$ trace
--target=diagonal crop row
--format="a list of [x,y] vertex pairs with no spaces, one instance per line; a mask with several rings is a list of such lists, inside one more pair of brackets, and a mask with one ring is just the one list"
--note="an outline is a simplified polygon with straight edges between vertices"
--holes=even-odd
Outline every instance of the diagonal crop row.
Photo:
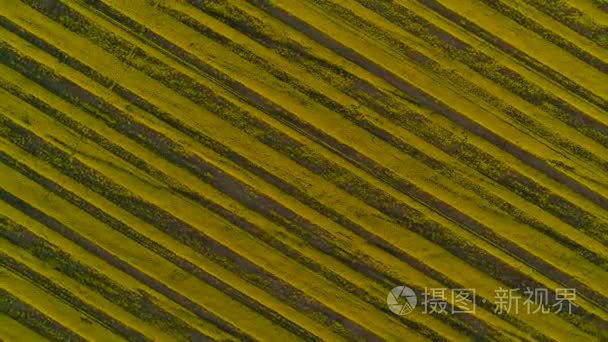
[[[171,155],[175,155],[175,152],[171,154]],[[64,87],[64,89],[65,89],[65,88]]]
[[[405,93],[413,96],[420,102],[445,116],[495,145],[512,154],[542,172],[574,190],[603,207],[608,205],[602,196],[561,172],[557,171],[545,161],[526,151],[453,109],[446,104],[428,94],[360,54],[337,42],[311,26],[278,8],[266,8],[274,15],[299,29],[304,31],[313,38],[320,41],[338,53],[373,72]],[[553,194],[529,178],[525,177],[516,171],[501,163],[496,163],[494,157],[480,151],[468,144],[458,144],[458,138],[448,132],[447,150],[454,149],[461,154],[460,158],[465,159],[467,163],[480,164],[486,175],[489,171],[493,178],[497,178],[498,183],[508,182],[511,189],[518,194],[526,194],[525,198],[532,201],[540,207],[563,219],[568,223],[580,228],[588,227],[592,225],[600,229],[588,230],[591,235],[604,230],[601,223],[591,223],[593,215],[581,212],[576,206]],[[493,162],[488,166],[488,160]],[[502,170],[506,172],[494,173]]]
[[[259,266],[247,260],[190,225],[137,196],[76,159],[71,157],[66,153],[50,145],[23,128],[2,119],[5,124],[12,129],[12,133],[7,131],[4,137],[13,143],[37,157],[50,163],[62,172],[100,194],[136,216],[151,224],[202,254],[220,264],[225,268],[277,295],[288,304],[295,305],[301,310],[328,315],[325,320],[335,322],[334,324],[341,322],[350,329],[348,333],[372,336],[374,335],[350,320],[339,314],[273,275]],[[153,142],[159,146],[162,141],[160,137],[148,136],[146,138],[156,138]],[[176,156],[170,156],[175,162]]]
[[[392,250],[392,254],[397,254],[397,256],[405,260],[412,260],[412,257],[408,256],[401,251],[395,252],[395,248],[391,246]],[[349,264],[358,259],[358,257],[352,255],[345,260],[349,261]],[[355,264],[355,269],[360,270],[364,270],[368,268],[367,266],[363,268],[363,264]],[[148,167],[142,165],[141,161],[133,163],[140,168],[146,169],[147,171]],[[27,102],[33,103],[35,106],[40,108],[41,106],[40,104],[36,104],[36,101],[32,102],[30,98]],[[382,279],[387,280],[386,276],[374,276],[375,279]],[[429,271],[428,268],[424,265],[418,265],[425,268],[424,272],[434,272],[431,270]],[[282,251],[286,249],[276,247],[276,242],[274,245],[271,241],[270,244]],[[107,150],[107,142],[103,142],[102,144]],[[192,194],[187,194],[187,191],[184,195],[192,198]],[[375,305],[383,308],[385,306],[375,303]],[[65,124],[66,123],[65,119],[58,119]],[[414,263],[420,264],[420,261],[413,260]],[[184,193],[184,189],[181,189],[177,192]],[[356,228],[362,233],[363,229],[359,227],[360,228]],[[57,114],[52,114],[53,117],[57,118]],[[50,112],[47,109],[42,110],[48,113]],[[67,124],[72,128],[75,126],[71,124]],[[89,136],[89,134],[84,134],[82,131],[79,133]],[[296,258],[301,262],[302,262],[301,258]],[[13,89],[10,90],[14,93],[16,91]],[[344,286],[344,284],[337,283],[342,286]],[[24,97],[24,94],[18,96]],[[260,233],[256,233],[256,235],[261,235]],[[332,279],[336,277],[328,277]],[[116,154],[115,150],[112,152]],[[99,144],[98,140],[95,141]],[[125,158],[122,155],[121,158]],[[226,216],[224,213],[222,216]],[[318,264],[316,267],[318,270]],[[480,323],[475,323],[478,325]],[[251,168],[251,165],[248,166]],[[129,162],[133,162],[132,160]],[[154,175],[155,177],[158,175]],[[369,235],[369,233],[366,234]],[[63,59],[66,60],[68,59]],[[8,89],[10,88],[5,88]],[[162,180],[165,181],[167,180]],[[345,258],[340,258],[343,259]]]
[[558,0],[547,1],[533,0],[523,0],[528,4],[534,7],[574,30],[575,31],[591,40],[602,47],[608,48],[608,27],[596,23],[585,18],[586,20],[583,19],[584,13],[577,9],[569,6],[564,1]]
[[[271,236],[256,226],[185,187],[145,162],[93,132],[72,121],[64,115],[55,111],[47,105],[39,102],[35,104],[47,113],[95,142],[109,151],[115,154],[168,185],[172,191],[192,200],[255,236],[293,259],[330,279],[342,288],[347,289],[359,297],[365,297],[368,301],[370,296],[346,281],[339,276]],[[138,234],[85,201],[66,191],[30,169],[25,169],[24,165],[20,164],[2,152],[0,156],[2,161],[40,183],[48,189],[59,194],[100,220],[107,223],[117,230],[167,258],[174,260],[175,256],[170,252],[142,236]],[[347,260],[352,256],[351,264],[360,271],[369,269],[356,255],[351,254],[340,259]],[[220,286],[221,290],[226,291],[237,298],[243,297],[234,293],[234,289],[227,289],[225,284]],[[375,275],[375,279],[385,281],[384,275]],[[373,303],[378,307],[384,309],[384,306],[379,303]],[[285,323],[283,318],[275,318],[280,323]],[[256,310],[268,311],[266,308],[257,308]],[[199,274],[202,270],[197,270],[194,274]],[[245,303],[252,300],[244,298]],[[179,261],[180,266],[184,265],[183,261]],[[269,314],[272,318],[277,313]],[[187,269],[192,270],[192,264]],[[217,283],[216,279],[211,283]],[[205,276],[204,280],[209,281]]]
[[[283,327],[308,340],[314,340],[314,336],[280,315],[270,308],[263,306],[254,299],[247,296],[186,260],[178,256],[173,252],[135,231],[118,220],[76,195],[66,190],[15,160],[5,153],[0,151],[0,160],[51,191],[59,195],[107,225],[156,253],[171,262],[236,299]],[[172,190],[188,198],[193,199],[207,208],[227,218],[234,223],[240,219],[235,215],[201,197],[161,172],[156,170],[147,163],[83,125],[63,114],[34,96],[24,93],[16,86],[0,81],[0,87],[11,92],[51,117],[70,128],[133,165],[170,186]],[[256,230],[255,233],[266,237],[266,233]],[[303,256],[294,257],[304,264]],[[268,239],[277,240],[269,236]]]
[[[377,203],[380,198],[381,200],[384,194],[378,194],[373,191],[366,190],[368,191],[361,191],[364,189],[359,189],[355,192],[366,194],[367,198],[365,199],[368,201],[374,201]],[[361,181],[353,180],[347,180],[343,182],[348,184],[341,185],[348,187],[346,191],[350,190],[352,192],[354,183],[356,184]],[[340,173],[344,173],[344,171],[337,170],[333,170],[328,176],[332,177],[337,175],[338,177],[344,179],[346,177]],[[325,173],[327,175],[328,172],[324,169],[329,165],[318,164],[318,162],[316,167],[322,170],[321,174]],[[280,141],[285,142],[288,138],[284,136],[278,137],[271,140],[274,142]],[[602,301],[601,296],[598,296],[591,291],[590,292],[591,296]],[[247,128],[251,129],[251,124],[254,124],[251,120],[248,120],[250,124]],[[386,206],[386,198],[382,204],[375,204],[378,205]],[[552,267],[552,272],[558,273],[560,272]],[[537,259],[533,262],[538,263],[538,262],[543,263],[543,262]],[[571,282],[567,278],[569,276],[564,275],[567,282]],[[290,154],[293,155],[295,150],[291,149]],[[585,286],[581,284],[582,285],[576,286],[581,288],[585,288]],[[389,211],[389,215],[395,216],[395,214]],[[309,165],[311,161],[309,157],[307,161]],[[234,108],[232,108],[232,112],[238,111]],[[385,212],[389,208],[384,208]],[[388,200],[389,203],[394,201]],[[272,146],[277,148],[280,146]],[[294,147],[296,145],[290,144]],[[514,248],[516,246],[510,245]],[[474,228],[480,228],[479,226]],[[584,289],[582,292],[586,292]],[[256,124],[259,125],[259,123],[255,123]],[[402,217],[397,217],[400,219]],[[293,213],[290,215],[293,216]],[[242,126],[242,120],[241,123]],[[201,101],[196,101],[199,102]],[[175,157],[170,157],[173,158]],[[487,228],[486,231],[487,233]],[[497,238],[499,237],[494,237]],[[267,133],[266,134],[267,137]]]
[[0,287],[0,312],[20,322],[40,335],[50,340],[59,342],[64,341],[83,342],[87,340],[80,336],[58,322],[40,312],[33,307],[23,302],[18,298],[4,289]]
[[[373,2],[366,0],[357,0],[363,5],[373,10],[394,24],[419,37],[424,37],[425,42],[440,50],[452,59],[460,61],[485,77],[497,83],[530,103],[538,106],[572,127],[601,144],[608,147],[608,127],[601,122],[585,114],[557,96],[549,93],[506,66],[499,64],[496,60],[446,32],[404,7],[388,1]],[[314,0],[325,10],[343,18],[347,22],[355,21],[361,23],[360,27],[365,28],[368,34],[390,40],[390,47],[398,43],[386,33],[382,34],[382,30],[339,5],[322,0]],[[510,106],[501,103],[501,107],[505,107],[502,111],[526,127],[533,127],[541,131],[539,135],[545,138],[549,138],[555,134],[542,127],[536,121]],[[598,163],[597,158],[584,151],[581,147],[560,137],[549,140],[574,154]],[[495,96],[485,93],[484,98],[493,97],[492,101],[496,102]],[[606,170],[606,162],[599,162]],[[470,84],[468,88],[475,88]]]
[[[88,59],[90,52],[61,50],[58,39],[43,33],[48,42],[24,28],[37,26],[20,18],[23,27],[0,15],[0,25],[41,49],[26,57],[30,44],[0,42],[0,59],[13,79],[22,79],[22,75],[43,87],[33,84],[34,94],[1,79],[0,86],[10,98],[9,114],[0,114],[0,134],[6,147],[26,160],[39,160],[78,187],[83,185],[112,203],[116,217],[54,181],[0,150],[0,162],[129,238],[188,273],[220,290],[269,320],[305,340],[319,339],[273,307],[275,297],[347,339],[380,340],[384,330],[377,334],[370,327],[379,326],[348,315],[342,302],[334,307],[323,292],[349,293],[348,301],[365,303],[386,322],[398,322],[432,340],[442,341],[446,338],[430,327],[446,324],[473,338],[506,339],[507,332],[492,324],[501,319],[541,340],[551,339],[532,326],[510,315],[485,316],[485,320],[470,315],[436,316],[442,323],[419,323],[417,318],[394,317],[368,289],[400,282],[380,260],[390,254],[390,263],[400,267],[406,262],[445,285],[463,287],[448,278],[450,271],[438,265],[445,275],[387,241],[386,233],[376,234],[331,208],[332,195],[310,198],[299,176],[309,182],[318,179],[346,193],[368,214],[379,212],[392,229],[406,229],[441,247],[475,268],[511,287],[545,287],[537,270],[565,286],[576,287],[586,304],[558,317],[601,339],[608,330],[608,322],[588,311],[608,308],[608,298],[567,272],[553,266],[557,252],[549,252],[548,261],[520,247],[509,231],[503,236],[472,216],[454,199],[445,202],[340,140],[337,130],[328,135],[313,120],[283,106],[280,99],[258,92],[223,64],[217,69],[180,45],[178,37],[151,24],[155,20],[105,4],[121,2],[83,0],[89,8],[67,2],[22,1],[109,53],[130,68],[130,75],[154,79],[154,88],[163,86],[206,109],[228,124],[229,137],[241,131],[256,139],[257,145],[290,165],[298,164],[298,176],[272,174],[272,167],[233,141],[235,150],[219,142],[223,133],[200,133],[175,110],[162,111],[143,97],[145,92],[133,82],[131,90],[104,75],[103,63]],[[150,4],[231,50],[298,93],[298,100],[325,107],[360,128],[417,160],[510,215],[605,269],[607,259],[560,229],[554,229],[508,202],[517,195],[540,207],[597,241],[606,242],[608,228],[601,218],[572,203],[574,196],[562,197],[503,163],[500,157],[488,156],[481,147],[462,141],[439,125],[436,129],[428,117],[412,111],[403,101],[433,106],[452,119],[465,117],[439,101],[368,61],[311,26],[299,25],[297,16],[254,0],[256,5],[336,52],[338,60],[344,57],[370,70],[375,80],[383,79],[400,91],[387,91],[317,56],[310,50],[240,16],[240,12],[222,12],[229,22],[241,24],[240,32],[254,31],[264,46],[296,67],[301,66],[333,88],[327,93],[310,85],[257,54],[178,11],[167,4]],[[5,201],[99,257],[201,317],[205,317],[243,340],[251,337],[122,260],[11,193],[0,189]],[[227,280],[234,275],[273,296],[265,301],[251,298],[246,289],[228,283],[147,237],[115,218],[126,213],[157,229],[196,251],[198,259],[205,258],[226,270]],[[504,112],[551,143],[565,148],[574,155],[606,169],[603,157],[552,131],[455,73],[448,78]],[[96,282],[100,274],[23,227],[13,226],[8,239],[42,259],[61,264],[63,274],[76,277],[82,273]],[[360,111],[334,100],[341,96],[335,89],[391,121],[445,151],[461,164],[473,158],[473,168],[457,168],[437,159]],[[193,223],[195,217],[179,218],[161,201],[144,199],[142,189],[124,183],[124,178],[148,175],[166,186],[159,188],[178,203],[212,213],[208,231]],[[600,194],[512,145],[508,152],[550,176],[568,181],[568,186],[603,207],[608,203]],[[104,165],[95,170],[85,154],[54,137],[55,133],[86,138],[88,150],[101,151],[100,162],[109,157],[118,168],[135,169],[112,179]],[[327,228],[314,220],[323,218],[300,210],[253,187],[260,179],[285,193],[340,225]],[[112,101],[123,103],[123,99],[144,110],[144,114],[161,119],[164,132],[118,108]],[[439,64],[402,43],[399,51],[438,76],[446,71]],[[549,69],[542,69],[569,90],[600,106],[604,100]],[[300,291],[301,279],[287,278],[282,270],[302,271],[332,289]],[[493,182],[510,185],[503,198],[472,182],[474,172],[491,175]],[[17,124],[18,104],[45,116],[40,122],[52,123],[50,128]],[[276,267],[242,246],[254,246],[259,241],[265,251],[279,252]],[[72,67],[58,73],[46,65],[46,52]],[[192,1],[197,8],[230,8],[227,1]],[[500,138],[480,125],[471,130],[488,140]],[[103,280],[87,286],[100,293],[114,285]],[[183,135],[207,149],[181,147]],[[26,266],[20,270],[38,283],[44,280]],[[170,176],[172,168],[184,169],[187,181]],[[214,188],[209,192],[192,190],[199,180]],[[149,311],[150,298],[144,292],[134,293]],[[552,114],[564,112],[553,104],[540,103]],[[349,248],[349,239],[356,247],[367,241],[379,248]],[[203,339],[209,336],[189,336],[173,326],[182,339]],[[407,205],[411,198],[427,207],[421,211]],[[236,165],[241,168],[247,181],[230,173]],[[424,216],[430,210],[438,213],[442,221],[434,221]],[[430,35],[441,39],[445,34],[428,25]],[[233,235],[247,239],[247,244],[229,241]],[[228,229],[239,228],[226,235],[220,229],[228,221]],[[525,60],[539,70],[546,66],[533,60]],[[42,100],[57,101],[61,97],[57,109]],[[224,168],[214,161],[217,157],[231,166]],[[457,41],[455,48],[473,49]],[[114,34],[113,29],[125,29],[127,33]],[[16,38],[4,30],[8,42]],[[480,205],[478,197],[465,196]],[[103,127],[101,135],[92,127]],[[123,142],[112,142],[117,134]],[[487,302],[484,312],[494,308]],[[479,161],[475,153],[488,158]]]
[[548,29],[547,29],[537,22],[531,19],[521,12],[500,0],[480,0],[498,12],[530,30],[534,31],[548,41],[556,45],[590,65],[603,72],[608,73],[608,63],[604,60],[597,57],[563,37]]
[[[36,99],[31,98],[14,88],[2,85],[46,113],[111,152],[169,186],[172,191],[192,200],[252,234],[293,259],[328,278],[344,289],[359,297],[363,297],[379,308],[384,310],[384,304],[376,301],[370,301],[370,296],[346,281],[321,265],[300,254],[242,218],[228,212],[224,209],[186,188],[161,172],[148,165],[145,161],[141,160],[108,141],[91,130],[87,129]],[[321,250],[335,257],[355,270],[364,274],[380,282],[385,282],[390,279],[394,283],[399,282],[387,273],[378,270],[372,265],[368,265],[361,257],[342,248],[336,253],[326,247],[335,244],[333,236],[324,238],[322,233],[314,233],[316,240],[320,238],[326,241],[321,244],[311,241],[311,243]],[[443,281],[449,281],[445,276],[438,274],[417,260],[392,246],[388,247],[386,241],[380,241],[381,247],[385,249],[390,248],[391,254],[405,261],[409,261],[414,263],[425,272]],[[18,165],[7,156],[1,156],[3,161],[23,172],[23,165]],[[48,188],[47,181],[40,181],[41,176],[30,171],[25,171],[28,177],[44,184]],[[77,201],[79,207],[90,213],[89,205],[82,204],[81,200],[74,200],[70,194],[69,197],[71,202]],[[368,238],[370,234],[365,232],[362,227],[356,227],[358,231]],[[220,189],[228,193],[234,192],[227,188]],[[299,236],[309,241],[310,239],[298,232]],[[101,213],[95,210],[95,216],[100,217]],[[50,190],[57,192],[55,185]],[[250,192],[251,188],[240,192]],[[451,283],[452,287],[459,285]],[[106,218],[102,216],[103,220],[107,222]],[[125,231],[121,226],[120,231]]]
[[[88,266],[74,260],[66,253],[28,231],[23,227],[3,216],[2,221],[2,234],[15,244],[29,251],[38,258],[47,262],[52,262],[57,270],[86,286],[96,291],[109,300],[144,320],[170,330],[180,339],[187,340],[192,338],[207,339],[208,337],[178,318],[172,315],[153,302],[148,294],[129,291],[123,288],[111,279]],[[77,243],[84,248],[115,266],[121,261],[93,243],[87,240],[74,231],[1,188],[0,195],[3,200],[43,224]],[[133,276],[140,271],[125,269],[128,267],[116,267]],[[75,302],[73,298],[69,301],[87,308],[87,304]],[[151,285],[151,287],[160,292],[165,292],[158,286]],[[232,331],[238,337],[248,339],[245,335]],[[60,295],[66,295],[66,290],[54,292]],[[42,276],[37,276],[30,272],[32,280]],[[39,283],[44,287],[45,281],[40,279]],[[206,318],[213,321],[215,318]],[[93,310],[98,310],[93,308],[89,306]]]
[[570,91],[579,95],[592,103],[605,110],[608,110],[608,101],[586,89],[584,87],[569,79],[557,71],[547,66],[500,38],[494,35],[480,26],[474,23],[463,16],[458,14],[436,0],[420,0],[428,7],[454,23],[460,26],[498,48],[502,51],[536,70],[541,74],[546,76]]
[[[436,126],[425,117],[401,105],[396,101],[378,101],[373,99],[382,98],[383,93],[361,79],[357,79],[346,71],[332,65],[326,61],[315,59],[295,42],[291,41],[283,42],[276,39],[278,35],[273,33],[258,20],[247,17],[241,11],[236,18],[228,17],[213,12],[221,21],[226,22],[235,28],[246,26],[247,30],[243,32],[255,40],[270,48],[274,48],[278,51],[288,51],[287,54],[293,56],[290,60],[304,60],[310,57],[310,62],[304,64],[321,66],[315,74],[321,76],[329,74],[340,79],[332,84],[360,84],[366,93],[372,90],[374,96],[367,96],[363,94],[357,98],[365,104],[385,115],[393,121],[466,164],[484,175],[505,186],[514,193],[548,211],[565,222],[592,235],[597,232],[602,223],[592,223],[593,219],[587,214],[582,213],[567,202],[550,193],[547,189],[498,160],[494,157],[460,138],[456,137],[453,133]],[[352,91],[348,94],[353,95],[352,88],[345,88],[343,92]],[[490,136],[490,141],[495,140],[501,141]],[[599,232],[606,229],[600,227]],[[458,122],[460,117],[454,117]],[[482,136],[489,135],[482,132]],[[588,230],[587,227],[595,227]],[[543,167],[541,171],[547,169]]]
[[[339,143],[332,138],[317,130],[312,126],[300,121],[274,103],[269,103],[249,89],[244,89],[239,84],[236,90],[240,93],[247,92],[246,95],[255,98],[251,101],[258,104],[266,102],[263,106],[265,112],[273,111],[276,115],[281,115],[283,119],[291,120],[289,123],[299,128],[304,127],[309,134],[320,136],[323,143],[330,146],[341,154],[357,161],[358,165],[367,170],[373,170],[371,173],[380,179],[392,179],[390,185],[414,198],[423,198],[426,204],[439,209],[441,213],[459,222],[463,225],[470,228],[478,234],[490,239],[497,245],[520,257],[535,268],[554,275],[560,281],[565,282],[577,288],[582,288],[581,292],[587,292],[584,284],[576,281],[572,282],[569,276],[532,255],[516,245],[505,240],[490,232],[489,228],[482,225],[464,214],[458,212],[452,207],[445,203],[438,201],[428,194],[416,189],[413,185],[396,178],[390,171],[380,168],[372,161],[360,155],[349,147]],[[163,39],[129,19],[128,21],[141,33],[148,36],[154,36],[157,43],[163,43]],[[605,301],[601,295],[590,289],[590,295],[601,303]],[[193,60],[189,55],[189,63],[200,65],[200,61]],[[162,45],[175,49],[174,45],[169,43]],[[187,53],[183,51],[179,51],[182,59]],[[113,14],[115,19],[120,20],[120,16]],[[341,170],[331,171],[340,174]],[[282,141],[286,141],[286,137],[281,137]],[[214,77],[219,73],[215,70]],[[290,154],[293,156],[293,149]]]
[[139,164],[137,165],[141,166],[141,164]]
[[[443,162],[433,158],[383,129],[361,115],[357,115],[356,111],[342,106],[321,93],[303,84],[285,72],[278,69],[256,55],[215,32],[209,30],[186,15],[164,7],[166,12],[200,32],[220,43],[227,46],[237,54],[261,67],[279,79],[287,83],[318,102],[341,114],[350,121],[356,124],[410,156],[420,161],[437,172],[449,178],[454,180],[465,188],[474,192],[519,221],[536,229],[551,237],[565,246],[576,251],[592,262],[604,268],[608,268],[608,260],[573,240],[557,232],[553,229],[507,202],[464,177]],[[371,96],[364,92],[367,96],[354,92],[352,88],[344,87],[344,92],[348,91],[353,97],[376,111],[394,119],[399,115],[395,112],[403,113],[407,110],[399,108],[399,104],[395,103],[391,106],[381,105],[374,101],[379,97],[386,97],[386,95],[368,84],[364,84],[364,88],[373,90],[375,95]],[[348,80],[348,82],[365,82],[360,80]],[[339,85],[345,82],[333,82]],[[303,196],[299,195],[295,198],[299,199]],[[310,205],[308,200],[303,202]],[[329,217],[336,215],[332,213]]]
[[[284,120],[290,120],[288,123],[299,128],[303,126],[309,135],[313,135],[320,136],[323,143],[339,151],[339,153],[357,161],[359,166],[363,166],[363,169],[374,171],[370,172],[380,179],[395,178],[395,176],[388,173],[386,169],[381,169],[372,161],[361,156],[355,151],[344,145],[339,143],[330,137],[317,130],[312,126],[303,122],[281,108],[277,105],[269,102],[254,93],[249,89],[244,89],[240,84],[227,80],[225,75],[219,75],[224,82],[230,82],[233,89],[241,94],[245,93],[248,98],[252,98],[249,103],[261,105],[266,113],[271,112]],[[467,226],[472,227],[479,233],[488,235],[488,228],[483,226],[461,213],[453,214],[454,208],[440,202],[431,202],[431,206],[440,208],[443,214],[448,216]],[[135,30],[148,37],[153,37],[156,43],[176,51],[176,46],[168,42],[144,27],[111,11],[104,6],[101,6],[102,10],[111,14],[116,20],[123,21],[127,21]],[[524,251],[503,241],[497,245],[508,245],[511,252],[515,252],[518,255],[523,255],[527,262],[534,263],[538,265],[543,263],[539,260],[529,261],[534,259]],[[391,185],[397,189],[412,196],[412,185],[397,179]],[[200,60],[195,60],[183,50],[178,50],[178,56],[183,59],[187,57],[189,62],[198,66],[202,64]],[[414,190],[414,197],[427,197],[428,202],[429,195]],[[218,77],[218,71],[212,70],[213,76]],[[547,272],[551,267],[545,264],[543,267]],[[211,68],[203,64],[202,68],[207,71]],[[552,268],[552,274],[557,274],[560,272]],[[557,278],[564,279],[565,274],[563,274]],[[495,240],[499,238],[493,236]]]
[[[229,120],[232,124],[255,135],[254,124],[249,117],[236,119],[234,117],[226,116],[227,112],[238,113],[221,99],[217,97],[199,84],[195,83],[186,76],[180,75],[157,60],[148,56],[141,50],[123,41],[121,50],[129,54],[130,59],[125,59],[123,53],[116,54],[120,59],[144,72],[149,76],[160,81],[172,89],[198,103],[205,106],[212,111],[222,115],[225,120]],[[209,66],[201,65],[200,61],[193,60],[191,55],[182,50],[178,52],[178,56],[187,56],[189,62],[194,62],[223,83],[228,84],[239,93],[252,96],[258,106],[265,103],[259,96],[232,80],[226,78],[226,76],[213,69]],[[89,23],[83,24],[85,19],[73,13],[80,26],[88,27],[88,30],[97,32],[94,36],[88,35],[88,37],[101,46],[110,49],[108,42],[113,43],[112,49],[118,49],[119,38],[108,32],[99,31]],[[601,196],[585,188],[580,184],[569,178],[564,182],[578,191],[582,191],[597,202],[603,203]],[[563,181],[564,175],[552,169],[547,163],[540,169],[558,180]],[[263,110],[283,117],[287,114],[275,105],[271,103],[265,105]],[[162,38],[147,29],[139,27],[135,30],[154,37],[157,43],[161,42]],[[570,211],[575,208],[563,210],[569,205],[562,205],[561,209],[555,211],[563,216],[565,212]],[[209,103],[214,98],[217,104]],[[530,188],[530,182],[525,182],[526,186]],[[521,186],[518,191],[526,191]],[[67,23],[69,29],[73,24]],[[170,43],[169,48],[176,47]],[[579,213],[576,217],[583,217]],[[264,133],[258,133],[261,137]],[[532,187],[535,191],[538,187]],[[106,38],[98,38],[100,36]],[[287,118],[293,120],[295,118]]]
[[[33,282],[38,286],[65,302],[69,305],[94,317],[106,327],[131,341],[151,341],[151,339],[135,331],[104,312],[85,302],[71,293],[66,289],[55,283],[50,279],[36,272],[13,258],[7,254],[0,252],[0,265],[23,277],[28,279]],[[6,217],[2,216],[0,219],[0,233],[2,237],[16,244],[18,238],[27,238],[22,236],[15,237],[12,234],[16,224]],[[43,260],[48,257],[43,250],[33,250],[33,253],[39,258]],[[31,241],[20,241],[25,247],[31,247]],[[1,192],[2,198],[4,201],[4,193]]]

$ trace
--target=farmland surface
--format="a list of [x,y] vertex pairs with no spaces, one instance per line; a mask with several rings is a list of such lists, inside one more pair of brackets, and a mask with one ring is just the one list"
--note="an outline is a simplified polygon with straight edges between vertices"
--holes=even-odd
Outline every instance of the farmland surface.
[[[408,341],[608,341],[608,3],[602,0],[0,0],[0,341],[193,341],[216,340],[275,341],[315,340]],[[387,295],[395,286],[407,286],[417,294],[417,306],[412,312],[396,314],[387,306]],[[464,289],[475,298],[475,312],[465,310],[451,290]],[[506,311],[497,292],[511,289],[520,297]],[[525,296],[525,292],[544,288],[548,299]],[[427,310],[431,300],[445,310]],[[566,289],[577,297],[560,300]]]

